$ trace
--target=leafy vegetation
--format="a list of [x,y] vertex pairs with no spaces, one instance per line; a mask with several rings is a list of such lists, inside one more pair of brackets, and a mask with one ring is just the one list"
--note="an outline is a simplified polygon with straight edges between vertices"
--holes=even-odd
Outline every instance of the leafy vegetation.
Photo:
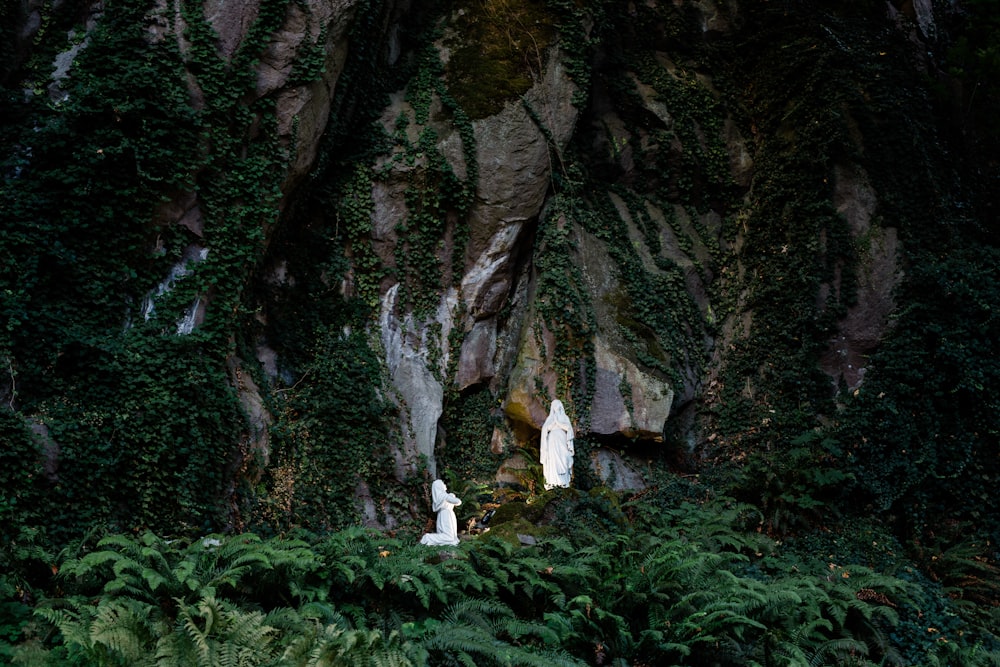
[[[928,607],[934,584],[905,575],[852,561],[851,548],[866,548],[851,537],[817,552],[818,544],[781,545],[753,530],[761,515],[752,507],[721,497],[698,505],[655,490],[604,506],[569,490],[549,499],[557,532],[524,546],[485,533],[451,549],[419,546],[414,535],[394,537],[358,528],[327,534],[263,540],[250,534],[167,541],[150,533],[137,536],[110,535],[59,562],[58,586],[37,603],[18,646],[7,649],[20,665],[230,664],[251,665],[392,664],[562,665],[701,664],[777,666],[803,664],[906,665],[969,659],[973,665],[997,659],[1000,641],[985,624],[949,625],[947,618],[961,608],[941,603]],[[616,526],[614,531],[594,530],[593,516]]]
[[[4,0],[2,23],[0,244],[0,660],[29,665],[360,665],[409,664],[1000,665],[996,494],[1000,381],[996,223],[997,0],[971,0],[936,17],[942,32],[927,53],[914,53],[908,3],[890,26],[882,3],[754,2],[709,17],[701,3],[495,0],[433,4],[409,17],[372,0],[356,2],[347,33],[348,50],[315,169],[300,181],[285,181],[300,148],[279,131],[277,94],[257,92],[260,61],[286,17],[309,4],[264,0],[235,52],[222,56],[214,26],[199,5],[184,3],[173,17],[140,0],[107,0],[96,17],[80,2],[20,4]],[[402,481],[391,477],[399,434],[373,325],[385,284],[400,283],[403,307],[424,321],[459,283],[478,184],[475,122],[518,100],[548,144],[551,193],[529,230],[533,303],[543,323],[526,335],[552,335],[557,391],[570,397],[580,429],[576,490],[534,496],[531,482],[499,499],[491,530],[448,551],[417,546],[423,471]],[[645,371],[677,387],[690,486],[657,450],[648,491],[629,498],[605,489],[586,463],[600,443],[585,434],[595,391],[599,310]],[[847,166],[864,174],[874,194],[869,224],[900,239],[891,321],[864,349],[865,382],[851,388],[816,365],[859,298],[872,233],[859,235],[834,203],[839,176]],[[503,377],[492,386],[446,387],[438,461],[450,486],[466,498],[462,519],[477,519],[499,459],[490,449]],[[524,96],[557,52],[575,85],[575,135],[562,146]],[[291,65],[289,85],[307,88],[325,77],[329,25],[308,37]],[[378,189],[397,187],[408,212],[390,252],[373,237]],[[596,301],[578,259],[592,240],[612,263],[616,288]],[[427,328],[438,343],[427,362],[444,385],[453,375],[462,331]],[[404,519],[389,533],[358,528],[364,493],[370,520]],[[409,106],[390,129],[379,116],[391,91]],[[28,9],[39,12],[29,41],[13,27]],[[734,146],[745,151],[754,173],[737,180]],[[157,32],[172,20],[185,27],[175,40]],[[57,57],[73,60],[65,76],[53,74]],[[459,139],[445,157],[443,127]]]

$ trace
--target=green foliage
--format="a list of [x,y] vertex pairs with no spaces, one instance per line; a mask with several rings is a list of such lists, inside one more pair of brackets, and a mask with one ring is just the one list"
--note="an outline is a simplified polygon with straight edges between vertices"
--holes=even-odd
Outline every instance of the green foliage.
[[338,197],[339,205],[337,212],[338,223],[342,221],[345,226],[344,238],[350,243],[351,261],[356,271],[355,289],[359,297],[371,308],[375,308],[378,303],[380,281],[382,274],[379,258],[371,246],[370,237],[372,230],[374,207],[372,199],[372,176],[369,169],[360,164],[356,169],[353,178],[345,183]]
[[[531,547],[486,535],[443,550],[417,545],[415,535],[401,538],[359,528],[298,540],[211,536],[192,542],[162,540],[152,535],[106,537],[95,549],[60,565],[60,596],[45,600],[37,609],[31,637],[50,625],[59,632],[48,645],[39,638],[16,647],[17,664],[46,664],[447,665],[638,664],[796,665],[801,664],[940,664],[964,657],[976,664],[990,664],[1000,643],[985,626],[946,620],[957,608],[911,568],[886,573],[894,545],[879,535],[866,546],[864,529],[779,544],[753,530],[762,517],[751,507],[723,497],[701,504],[677,500],[672,491],[651,489],[640,497],[621,500],[612,493],[552,495],[538,521],[558,521],[559,533],[539,534]],[[614,530],[594,529],[587,503],[602,497]]]
[[[612,316],[618,326],[612,337],[621,336],[643,370],[680,388],[691,386],[706,362],[705,345],[712,317],[702,287],[712,279],[718,236],[703,227],[701,216],[723,215],[738,193],[731,180],[722,127],[730,110],[693,62],[672,51],[675,24],[689,10],[676,6],[614,6],[598,2],[548,3],[558,20],[563,65],[579,88],[574,101],[584,114],[569,147],[559,146],[539,114],[527,102],[524,106],[550,145],[554,194],[544,211],[536,238],[537,302],[547,328],[555,334],[556,355],[548,361],[558,372],[558,393],[571,394],[584,432],[595,381],[590,336],[598,327],[595,311]],[[578,266],[612,265],[608,278],[619,285],[594,304]],[[691,261],[680,260],[671,244],[676,243]],[[595,247],[610,254],[611,263],[595,253]],[[675,207],[691,219],[678,220]],[[601,242],[579,234],[580,227]]]
[[146,533],[137,538],[113,534],[99,541],[95,550],[63,563],[59,576],[70,595],[38,606],[35,614],[60,632],[62,645],[49,651],[40,645],[28,646],[22,656],[26,664],[48,664],[65,656],[73,664],[104,665],[175,664],[202,665],[267,665],[278,654],[271,641],[276,630],[274,615],[246,606],[253,604],[270,608],[295,596],[295,585],[318,566],[313,553],[301,541],[263,541],[252,535],[206,537],[192,542],[168,540]]
[[[696,3],[511,2],[455,3],[452,25],[465,39],[444,67],[424,25],[440,18],[437,6],[401,21],[389,4],[358,2],[320,164],[297,201],[279,190],[295,148],[277,136],[274,98],[254,99],[257,60],[286,15],[286,1],[266,0],[233,59],[224,61],[200,4],[183,4],[184,39],[151,38],[148,2],[109,0],[56,98],[48,98],[53,57],[83,39],[75,3],[42,4],[32,52],[21,61],[12,21],[2,21],[3,89],[0,316],[0,488],[0,655],[38,664],[607,664],[997,664],[995,557],[980,538],[957,539],[962,532],[996,533],[998,351],[996,249],[988,227],[995,163],[950,168],[923,81],[913,75],[909,46],[885,28],[876,3],[750,3],[726,30],[709,29]],[[424,318],[457,280],[477,181],[472,119],[492,114],[535,82],[556,32],[585,117],[565,151],[528,104],[558,166],[536,236],[536,303],[557,348],[550,362],[584,432],[594,389],[595,305],[576,261],[582,230],[604,243],[622,288],[604,298],[640,366],[694,395],[707,363],[706,343],[725,341],[706,421],[722,454],[741,465],[725,489],[761,508],[722,499],[702,507],[672,490],[625,502],[581,473],[582,492],[550,495],[494,529],[508,539],[473,539],[452,550],[425,550],[408,538],[351,529],[317,537],[290,558],[283,541],[168,542],[144,532],[194,535],[248,520],[263,532],[296,528],[333,531],[357,522],[354,491],[366,481],[379,513],[416,489],[386,483],[393,437],[381,391],[383,375],[366,329],[387,275],[401,282],[405,306]],[[865,170],[879,199],[871,225],[898,230],[904,249],[893,327],[871,352],[864,386],[849,398],[814,363],[855,298],[857,261],[865,249],[833,205],[832,184],[844,164]],[[996,0],[969,1],[967,18],[951,18],[948,71],[962,84],[963,127],[982,155],[995,144]],[[492,392],[448,392],[442,424],[450,437],[438,461],[463,479],[488,478]],[[915,543],[919,566],[832,539],[821,563],[809,557],[810,528],[839,522],[852,503],[887,513]],[[274,375],[252,372],[273,416],[269,471],[258,470],[228,363],[251,357],[262,338],[279,353]],[[62,565],[65,599],[54,589],[32,623],[24,611],[41,589],[29,568],[50,563],[41,540],[64,542],[94,523],[143,536],[108,538],[96,551]],[[372,189],[394,164],[405,168],[407,209],[391,271],[372,245]],[[727,122],[742,132],[755,164],[753,187],[745,192],[728,181]],[[406,94],[414,112],[391,135],[366,126],[411,75]],[[306,84],[323,75],[327,34],[322,30],[292,66],[292,82]],[[197,192],[200,231],[158,225],[179,192]],[[437,148],[443,121],[458,128],[467,172],[461,179]],[[672,234],[682,252],[708,251],[689,267],[665,258],[663,237]],[[152,299],[173,266],[203,246],[211,251]],[[175,334],[192,303],[207,304],[204,323],[189,337]],[[393,72],[382,51],[391,25],[405,51]],[[283,261],[292,267],[287,281],[270,281]],[[23,11],[8,0],[0,6],[4,19]],[[761,532],[799,539],[778,546]],[[722,238],[705,223],[725,219]],[[594,443],[579,438],[581,461]],[[522,549],[519,532],[539,541]]]
[[[982,512],[983,503],[990,502],[997,477],[994,391],[997,385],[995,304],[1000,288],[995,276],[996,246],[984,232],[983,219],[957,199],[966,196],[975,199],[979,183],[948,169],[929,171],[920,165],[953,163],[944,151],[961,149],[944,144],[942,132],[928,112],[927,91],[913,85],[890,59],[879,72],[885,86],[873,90],[856,112],[862,127],[871,128],[865,135],[866,165],[873,187],[881,193],[879,215],[897,227],[905,250],[901,257],[906,276],[894,295],[899,305],[890,332],[869,360],[865,383],[847,405],[838,437],[857,464],[856,475],[870,493],[871,504],[899,516],[911,535],[920,536],[925,525],[960,519],[973,519],[988,536],[998,529],[989,512]],[[902,106],[911,109],[906,124],[884,123],[886,110]]]
[[[669,179],[662,185],[663,193],[691,204],[701,211],[712,205],[725,204],[734,194],[727,149],[724,142],[723,123],[726,118],[726,108],[713,94],[712,90],[699,79],[696,72],[675,67],[670,71],[651,54],[634,54],[639,81],[655,89],[657,101],[665,105],[672,117],[672,122],[668,128],[658,128],[654,133],[658,150],[642,154],[644,175],[653,184],[662,179]],[[683,147],[680,152],[666,147],[678,144]],[[626,95],[635,98],[636,91],[626,91]]]
[[[573,261],[577,251],[576,242],[571,232],[575,199],[557,195],[545,218],[540,222],[536,240],[536,268],[538,276],[536,291],[536,303],[541,317],[549,330],[555,334],[555,358],[548,361],[557,373],[556,395],[567,395],[571,388],[576,392],[573,404],[568,406],[571,415],[575,406],[589,406],[596,379],[592,368],[587,372],[587,361],[593,358],[593,335],[596,330],[596,318],[583,275],[578,264]],[[586,414],[576,414],[573,421],[586,423],[588,418]],[[525,333],[541,340],[542,332],[537,330]],[[546,346],[539,344],[538,348],[544,350]]]
[[[265,504],[254,519],[276,529],[299,527],[320,530],[342,528],[355,522],[358,510],[353,501],[358,483],[365,479],[376,488],[390,466],[390,451],[384,435],[388,431],[386,406],[377,392],[380,385],[380,366],[363,331],[350,329],[356,320],[345,305],[347,319],[335,318],[313,323],[316,329],[303,331],[305,346],[288,355],[300,375],[298,381],[280,390],[274,403],[277,419],[271,431],[274,444],[274,464],[267,472],[265,480],[267,491],[257,499]],[[308,293],[294,298],[311,299]],[[291,302],[285,305],[294,308],[299,304]],[[312,317],[301,323],[308,326]],[[305,283],[319,287],[323,283]]]
[[[278,145],[271,100],[252,100],[257,58],[285,17],[284,2],[266,2],[231,62],[224,63],[216,48],[216,35],[199,9],[185,6],[186,48],[181,54],[179,39],[154,37],[147,3],[121,0],[107,3],[84,41],[80,25],[69,38],[82,45],[65,80],[50,82],[52,54],[68,47],[65,31],[45,29],[36,35],[37,48],[25,71],[39,92],[14,105],[13,124],[4,130],[4,180],[0,188],[5,230],[0,252],[7,270],[0,288],[5,325],[0,344],[11,382],[5,396],[14,418],[21,417],[47,432],[51,471],[31,482],[56,508],[39,519],[60,542],[94,523],[167,530],[212,530],[227,524],[229,477],[238,458],[243,419],[225,367],[235,348],[231,332],[246,289],[245,267],[259,259],[265,227],[275,218],[288,152]],[[197,192],[198,232],[158,225],[171,216],[161,206],[185,192]],[[182,337],[176,324],[201,305],[206,318],[194,334]],[[25,455],[16,470],[28,472],[38,465],[38,456]],[[204,96],[200,108],[190,102],[193,86]],[[30,492],[20,481],[12,490],[16,498]],[[202,248],[209,248],[203,262],[189,261]]]
[[[39,615],[58,628],[68,647],[68,656],[71,660],[94,665],[196,665],[200,667],[213,667],[219,665],[247,666],[272,664],[276,653],[272,645],[275,628],[266,624],[267,619],[262,612],[242,610],[230,603],[207,596],[192,604],[179,605],[176,611],[176,620],[173,624],[150,617],[146,606],[127,600],[96,606],[81,605],[73,609],[41,609]],[[38,657],[32,657],[26,664],[34,664]]]
[[300,45],[298,55],[294,63],[294,68],[289,82],[296,85],[304,85],[321,79],[326,72],[328,40],[327,26],[323,25],[316,36],[315,41],[304,45]]
[[[495,413],[496,401],[491,391],[485,388],[477,388],[466,393],[450,395],[442,416],[441,425],[446,435],[446,445],[437,457],[439,468],[448,471],[458,479],[485,481],[493,477],[502,458],[490,450],[496,418]],[[464,496],[453,489],[449,480],[449,488],[465,501]]]
[[519,646],[535,639],[547,639],[553,635],[542,623],[533,623],[518,619],[506,605],[494,601],[466,599],[447,608],[439,623],[425,623],[422,634],[418,635],[429,655],[430,664],[498,665],[571,665],[580,664],[575,661],[549,654],[536,654]]
[[919,252],[926,261],[912,267],[911,288],[922,296],[899,315],[894,335],[872,361],[878,373],[870,384],[866,384],[849,405],[850,424],[845,427],[859,470],[859,477],[871,492],[877,506],[905,512],[917,533],[931,515],[959,516],[977,520],[986,531],[995,532],[998,526],[983,508],[992,501],[994,484],[1000,472],[997,467],[996,396],[1000,371],[997,365],[997,325],[993,304],[1000,287],[992,270],[995,248],[955,249],[942,256]]
[[[788,443],[814,424],[810,420],[829,406],[829,380],[815,364],[833,332],[833,324],[852,302],[856,283],[853,270],[856,260],[846,221],[833,209],[831,184],[835,165],[855,154],[849,121],[839,110],[861,103],[855,80],[871,78],[864,72],[875,65],[871,58],[843,56],[836,33],[789,14],[789,40],[771,41],[773,26],[751,33],[752,44],[742,45],[754,57],[739,64],[739,73],[754,84],[749,100],[747,133],[756,138],[754,194],[745,212],[730,217],[724,233],[732,245],[741,247],[739,272],[745,271],[746,280],[721,283],[742,294],[721,294],[722,312],[735,307],[753,315],[748,330],[737,329],[721,383],[722,402],[716,407],[717,423],[726,434],[744,444],[740,449],[778,452],[777,443]],[[837,29],[851,31],[859,26],[838,24]]]
[[[662,208],[670,219],[664,221],[670,235],[675,236],[688,246],[695,242],[704,245],[705,241],[700,237],[696,240],[687,235],[692,231],[681,229],[672,213],[674,207],[669,201],[641,195],[628,189],[619,187],[610,190],[605,198],[590,203],[601,215],[585,218],[588,230],[609,244],[609,252],[619,268],[620,290],[603,296],[612,309],[619,330],[635,351],[637,361],[655,374],[670,379],[675,387],[683,387],[686,377],[702,368],[705,361],[701,335],[707,324],[689,288],[688,273],[695,273],[707,277],[711,267],[689,267],[666,258],[662,251],[661,238],[665,231],[652,217],[648,207]],[[627,228],[628,224],[612,203],[612,194],[624,201],[630,218],[642,231],[645,248],[637,248]],[[647,253],[653,257],[654,267],[648,266],[642,258]]]
[[[816,11],[791,8],[787,11],[754,13],[737,51],[746,55],[727,75],[746,82],[744,135],[753,139],[756,180],[745,212],[729,217],[725,235],[740,260],[724,272],[738,271],[745,279],[720,281],[720,312],[733,311],[729,321],[733,338],[718,377],[720,400],[713,403],[709,427],[720,436],[718,451],[751,464],[739,478],[769,509],[803,510],[847,482],[826,474],[852,476],[863,492],[853,495],[860,507],[886,510],[903,519],[898,525],[917,534],[932,516],[945,521],[957,514],[974,519],[995,480],[996,439],[990,421],[995,370],[991,310],[998,289],[991,271],[994,243],[982,243],[981,221],[956,199],[971,195],[972,181],[961,183],[949,166],[924,79],[913,74],[905,43],[872,33],[862,11]],[[897,229],[904,248],[899,257],[902,280],[892,298],[900,306],[875,349],[864,349],[865,382],[855,396],[847,396],[843,383],[833,389],[815,363],[828,348],[836,323],[856,302],[858,262],[868,250],[866,238],[848,229],[831,204],[842,165],[861,167],[879,198],[871,229]],[[821,447],[802,450],[795,438],[824,423]],[[984,516],[983,532],[996,532],[992,521]],[[892,112],[906,108],[905,119]]]
[[[15,542],[28,526],[37,526],[42,517],[37,514],[41,508],[44,491],[43,481],[44,472],[41,452],[26,424],[17,414],[6,408],[0,408],[0,496],[0,533],[4,538],[0,553],[6,554],[11,542]],[[12,570],[5,567],[8,572]]]
[[844,470],[846,457],[836,441],[817,430],[804,433],[796,438],[777,456],[770,450],[750,452],[745,467],[741,472],[736,491],[747,494],[748,500],[758,503],[766,517],[766,527],[769,534],[781,534],[812,524],[824,524],[839,518],[840,509],[854,487],[854,475]]
[[[139,18],[143,10],[123,4],[108,6],[106,19],[90,36],[87,47],[77,57],[72,76],[64,83],[69,98],[51,106],[34,96],[29,103],[31,114],[17,129],[5,168],[14,170],[18,177],[4,180],[1,195],[7,230],[1,251],[9,270],[4,279],[4,308],[13,356],[7,360],[18,370],[20,399],[30,404],[59,386],[67,374],[79,373],[100,360],[105,332],[121,329],[130,300],[135,306],[171,261],[148,253],[151,239],[150,214],[166,191],[191,184],[191,173],[200,164],[199,120],[188,104],[181,59],[174,42],[145,43]],[[116,252],[107,252],[113,242]]]
[[913,552],[921,572],[941,586],[941,594],[946,595],[965,618],[982,627],[1000,627],[1000,565],[991,550],[991,543],[969,536],[976,535],[975,526],[967,524],[958,524],[940,528],[940,532],[929,531],[925,538],[915,543]]
[[[473,203],[478,174],[474,135],[469,115],[445,86],[443,67],[436,47],[430,44],[419,53],[416,73],[407,90],[407,100],[413,105],[416,141],[408,139],[409,118],[400,117],[394,137],[403,150],[393,155],[393,162],[402,161],[407,167],[407,186],[405,193],[406,216],[396,227],[399,243],[395,250],[395,260],[399,267],[403,299],[418,317],[427,318],[438,306],[443,289],[460,279],[460,273],[468,231],[463,219]],[[465,176],[460,178],[439,146],[440,138],[429,117],[432,102],[436,97],[458,131],[461,139]]]
[[329,536],[318,543],[316,547],[325,563],[332,564],[329,583],[330,598],[346,615],[359,623],[375,625],[382,621],[390,622],[389,614],[411,615],[422,609],[427,611],[434,602],[441,603],[447,601],[447,591],[443,585],[443,574],[425,559],[427,549],[412,541],[404,541],[359,528],[352,528]]
[[15,654],[15,645],[23,641],[23,632],[29,621],[32,606],[36,600],[36,589],[41,590],[47,584],[54,557],[44,548],[39,530],[22,525],[16,528],[5,526],[0,533],[3,537],[0,547],[0,660],[8,661]]
[[[151,533],[145,533],[138,538],[114,534],[100,540],[95,550],[64,563],[59,576],[70,581],[87,593],[103,581],[102,594],[109,599],[125,597],[154,606],[162,607],[172,601],[178,604],[196,602],[200,599],[222,597],[237,601],[252,590],[260,601],[276,587],[280,590],[317,566],[314,555],[304,542],[291,540],[263,540],[252,534],[228,536],[210,535],[194,541],[163,539]],[[288,595],[280,591],[277,596]]]
[[601,30],[613,31],[617,26],[609,26],[605,19],[606,6],[601,2],[572,2],[565,0],[545,0],[549,10],[557,16],[556,25],[559,36],[559,48],[565,55],[565,65],[570,76],[577,86],[577,90],[573,98],[574,105],[581,108],[585,106],[590,93],[592,68],[592,58],[595,46],[600,42],[591,35],[592,27]]

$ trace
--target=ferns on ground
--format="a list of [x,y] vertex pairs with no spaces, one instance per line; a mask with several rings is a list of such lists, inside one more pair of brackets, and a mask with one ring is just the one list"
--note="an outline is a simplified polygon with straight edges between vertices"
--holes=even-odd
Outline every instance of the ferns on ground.
[[618,526],[611,535],[574,527],[572,493],[558,514],[563,530],[530,546],[489,535],[440,550],[359,527],[304,540],[265,540],[249,535],[172,542],[152,535],[107,537],[92,551],[62,564],[58,581],[65,594],[45,600],[35,611],[34,640],[17,647],[15,661],[22,665],[205,665],[318,667],[325,666],[664,664],[779,667],[786,665],[910,665],[917,654],[930,664],[998,665],[997,643],[984,631],[964,641],[960,633],[949,632],[950,641],[899,647],[900,631],[914,638],[913,621],[926,606],[926,591],[917,584],[866,567],[801,558],[753,530],[760,517],[749,507],[722,498],[704,505],[679,504],[671,510],[637,501],[604,504],[616,515],[602,524]]

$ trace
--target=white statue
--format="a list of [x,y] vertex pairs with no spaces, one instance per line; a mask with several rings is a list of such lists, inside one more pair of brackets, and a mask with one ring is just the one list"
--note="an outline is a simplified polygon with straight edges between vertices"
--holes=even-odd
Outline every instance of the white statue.
[[550,411],[541,429],[540,454],[546,489],[569,486],[572,473],[574,453],[574,431],[561,401],[557,399],[552,401]]
[[457,532],[458,528],[454,507],[462,504],[461,500],[454,495],[447,492],[447,488],[444,482],[439,479],[433,482],[431,487],[432,497],[432,509],[437,513],[436,532],[424,534],[421,540],[421,544],[432,546],[445,545],[458,545],[459,541]]

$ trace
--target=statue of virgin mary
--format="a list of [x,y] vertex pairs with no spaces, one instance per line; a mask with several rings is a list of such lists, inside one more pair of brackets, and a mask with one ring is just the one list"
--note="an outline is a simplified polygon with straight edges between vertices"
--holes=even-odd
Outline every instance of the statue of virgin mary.
[[568,416],[561,401],[557,399],[552,401],[549,414],[541,428],[540,457],[543,468],[546,489],[557,487],[568,487],[571,480],[574,456],[574,431]]

